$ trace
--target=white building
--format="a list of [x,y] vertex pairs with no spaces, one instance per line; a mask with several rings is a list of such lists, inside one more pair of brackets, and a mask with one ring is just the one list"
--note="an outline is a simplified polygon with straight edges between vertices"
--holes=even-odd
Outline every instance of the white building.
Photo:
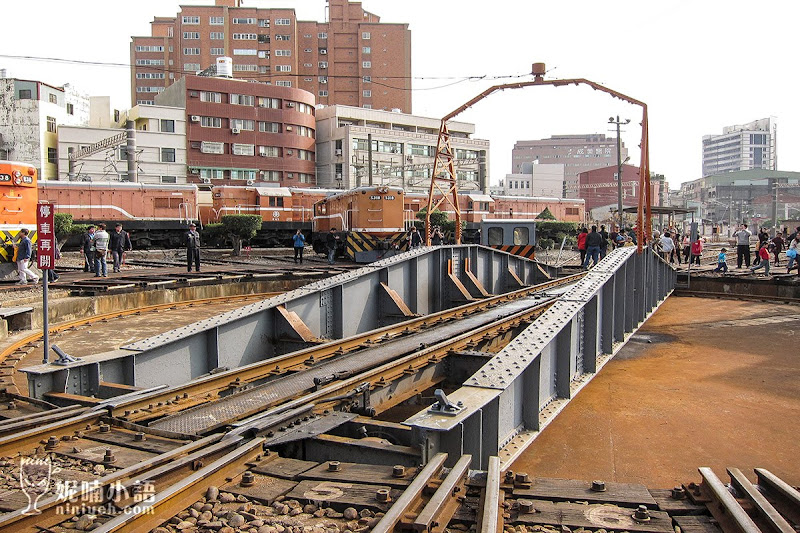
[[770,117],[754,121],[746,124],[724,127],[722,135],[705,135],[702,140],[703,148],[702,177],[720,174],[727,172],[756,169],[777,170],[776,137],[776,124],[774,118]]
[[[376,110],[347,106],[335,105],[317,109],[316,116],[317,129],[316,158],[317,185],[321,187],[346,189],[370,184],[368,135],[372,140],[372,184],[400,186],[409,191],[428,192],[441,120],[394,112]],[[456,173],[460,191],[487,191],[488,187],[489,140],[471,138],[475,130],[474,124],[453,121],[448,123],[455,160]]]
[[[58,143],[59,180],[68,180],[68,154],[71,147],[77,153],[80,149],[124,133],[125,122],[130,119],[135,125],[137,181],[141,183],[186,183],[186,117],[182,108],[150,105],[138,105],[119,116],[119,122],[109,128],[91,127],[60,127]],[[81,158],[75,162],[75,179],[85,181],[128,181],[127,151],[126,143],[122,142]],[[102,117],[109,114],[108,106],[98,105],[92,107],[101,116],[92,118],[93,123],[102,122]]]
[[59,88],[39,81],[5,78],[5,70],[0,70],[0,159],[8,159],[28,163],[38,168],[40,179],[56,179],[58,173],[57,130],[64,125],[80,125],[88,123],[89,107],[89,98],[68,85]]
[[529,164],[523,169],[525,173],[515,174],[508,174],[500,183],[503,195],[562,198],[564,187],[564,164]]

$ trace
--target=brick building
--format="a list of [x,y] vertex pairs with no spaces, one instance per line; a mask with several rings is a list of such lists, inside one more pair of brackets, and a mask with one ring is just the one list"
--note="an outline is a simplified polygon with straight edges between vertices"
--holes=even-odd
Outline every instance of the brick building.
[[213,6],[182,6],[176,17],[156,17],[151,24],[151,36],[131,37],[131,78],[132,104],[154,104],[155,96],[184,75],[198,72],[214,64],[217,57],[233,57],[233,77],[263,81],[273,85],[303,89],[315,95],[319,104],[338,104],[386,110],[398,109],[411,113],[411,58],[410,31],[407,24],[381,23],[378,16],[363,10],[360,3],[346,0],[328,0],[328,22],[298,21],[293,9],[266,9],[240,6],[240,0],[216,0]]
[[[586,200],[586,209],[593,220],[605,220],[612,211],[616,211],[618,204],[618,193],[616,176],[618,167],[614,165],[579,173],[577,196]],[[640,192],[639,181],[639,167],[623,164],[622,179],[623,207],[637,207]],[[651,179],[652,198],[652,205],[658,205],[660,192],[665,183],[659,179]]]
[[186,75],[157,96],[157,104],[184,108],[187,120],[186,147],[187,183],[237,184],[269,182],[276,186],[310,187],[315,185],[315,119],[314,96],[305,90],[227,78]]

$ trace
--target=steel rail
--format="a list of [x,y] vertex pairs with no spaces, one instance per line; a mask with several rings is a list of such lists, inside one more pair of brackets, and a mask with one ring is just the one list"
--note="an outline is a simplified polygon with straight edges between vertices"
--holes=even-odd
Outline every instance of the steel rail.
[[486,484],[482,492],[481,503],[477,523],[477,530],[481,533],[495,533],[503,531],[503,516],[500,509],[502,503],[500,498],[501,468],[500,460],[498,456],[491,456],[489,460],[486,480]]
[[707,505],[712,514],[726,533],[761,533],[761,531],[720,480],[709,467],[699,467],[699,471],[703,479],[701,490],[711,500]]
[[198,470],[162,491],[156,493],[152,501],[139,504],[138,513],[124,513],[94,529],[98,533],[108,533],[118,531],[148,531],[156,527],[193,503],[200,499],[210,485],[220,486],[237,477],[247,470],[247,463],[256,460],[262,453],[263,438],[254,438],[209,465]]
[[[136,482],[142,480],[155,481],[159,473],[157,469],[166,467],[172,471],[202,458],[219,454],[220,450],[226,450],[234,445],[234,441],[219,442],[222,438],[223,434],[216,434],[200,440],[191,442],[147,460],[117,471],[98,479],[93,483],[83,484],[69,493],[68,498],[60,494],[38,501],[36,507],[40,514],[23,514],[21,509],[0,516],[0,529],[13,528],[15,532],[40,532],[45,528],[50,528],[64,522],[76,513],[65,513],[70,500],[81,501],[91,501],[100,506],[107,501],[110,489],[127,488]],[[79,505],[69,507],[79,509]]]
[[22,453],[27,453],[38,447],[42,446],[42,441],[49,436],[61,437],[67,435],[71,435],[78,431],[84,431],[87,425],[93,426],[98,424],[107,414],[100,412],[86,412],[76,416],[26,430],[21,432],[0,437],[0,457],[12,457]]
[[402,494],[373,528],[370,533],[388,533],[392,532],[397,524],[402,520],[406,513],[410,512],[414,507],[419,505],[421,496],[423,491],[439,472],[443,466],[447,457],[447,453],[438,453],[428,462]]
[[134,421],[146,421],[205,403],[218,396],[220,392],[290,372],[296,369],[353,351],[357,349],[443,322],[477,312],[485,308],[529,296],[535,293],[573,283],[582,278],[586,274],[580,273],[566,277],[469,303],[429,315],[412,319],[399,324],[387,326],[361,334],[315,346],[234,369],[199,378],[150,395],[146,395],[115,405],[110,414]]
[[751,502],[759,516],[769,527],[775,533],[796,533],[794,529],[753,485],[739,469],[733,468],[728,468],[727,471],[730,476],[731,483],[743,497]]
[[468,470],[473,457],[467,454],[461,456],[412,523],[413,530],[436,533],[443,531],[446,527],[459,505],[458,492],[462,493],[459,497],[464,498],[464,487]]
[[759,489],[768,497],[772,499],[776,508],[790,520],[796,523],[800,523],[800,492],[781,479],[776,476],[768,470],[760,468],[754,469],[758,479]]

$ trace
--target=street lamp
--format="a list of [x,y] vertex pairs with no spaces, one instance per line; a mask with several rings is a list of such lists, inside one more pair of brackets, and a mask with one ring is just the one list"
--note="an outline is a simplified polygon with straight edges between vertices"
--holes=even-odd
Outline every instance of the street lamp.
[[616,124],[617,136],[617,161],[618,171],[617,176],[619,227],[617,231],[622,231],[623,227],[623,211],[622,188],[622,168],[621,147],[620,124],[628,124],[632,121],[626,118],[624,122],[621,122],[619,116],[616,116],[616,121],[614,116],[609,118],[609,124]]

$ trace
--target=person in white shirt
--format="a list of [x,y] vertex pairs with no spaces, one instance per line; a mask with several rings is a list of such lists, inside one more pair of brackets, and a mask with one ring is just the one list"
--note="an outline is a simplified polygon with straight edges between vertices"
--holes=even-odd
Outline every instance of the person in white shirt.
[[107,265],[106,256],[108,252],[110,236],[106,231],[106,225],[101,223],[93,236],[93,240],[95,251],[95,277],[107,277]]
[[672,259],[672,253],[674,249],[674,242],[669,232],[665,232],[660,239],[661,250],[660,254],[665,261]]

